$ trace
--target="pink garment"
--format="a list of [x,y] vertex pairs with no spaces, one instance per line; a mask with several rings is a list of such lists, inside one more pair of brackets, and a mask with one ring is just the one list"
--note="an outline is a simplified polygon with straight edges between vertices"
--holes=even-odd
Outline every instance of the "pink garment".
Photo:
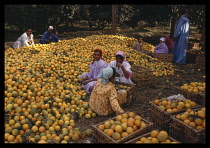
[[172,40],[168,40],[170,41],[167,40],[171,38],[167,36],[165,38],[165,43],[168,48],[170,54],[173,50],[174,46],[174,44]]
[[[97,61],[94,61],[94,62],[90,64],[90,72],[88,73],[83,73],[81,76],[81,78],[83,78],[87,76],[88,78],[88,80],[97,79],[98,77],[98,76],[103,69],[107,67],[108,63],[101,59]],[[87,84],[86,85],[82,84],[82,88],[85,89],[87,94],[91,93],[96,83],[96,81],[93,81]]]
[[123,60],[127,62],[125,53],[123,51],[119,51],[114,55],[120,55],[125,59]]

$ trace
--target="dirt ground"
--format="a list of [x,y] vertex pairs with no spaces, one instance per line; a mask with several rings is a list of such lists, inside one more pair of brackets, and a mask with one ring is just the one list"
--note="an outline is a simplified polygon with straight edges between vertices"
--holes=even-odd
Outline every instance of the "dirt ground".
[[[198,68],[192,64],[180,65],[174,64],[175,69],[177,69],[174,76],[169,76],[155,77],[151,80],[154,82],[150,85],[146,85],[143,87],[136,86],[136,97],[133,98],[133,103],[130,105],[123,105],[122,108],[126,111],[132,111],[138,114],[147,120],[150,120],[150,107],[149,102],[159,98],[167,97],[172,95],[176,95],[180,93],[175,88],[176,86],[180,86],[186,83],[195,82],[205,82],[205,69],[203,70],[198,71]],[[135,32],[129,33],[129,31],[123,31],[122,29],[117,32],[118,35],[122,35],[130,37],[135,37],[139,35],[145,36],[144,41],[145,41],[154,45],[157,39],[164,34],[164,36],[169,35],[169,32],[163,32],[161,33],[153,31],[154,32],[145,32],[147,33]],[[116,116],[116,114],[113,114],[107,117],[97,116],[94,118],[87,119],[83,117],[75,121],[77,127],[79,127],[81,131],[91,128],[92,130],[92,125],[102,122]],[[78,32],[80,31],[72,33],[67,33],[59,34],[60,39],[69,39],[77,37],[83,37],[94,34],[108,34],[108,32],[102,31],[88,31]],[[79,140],[78,143],[94,143],[95,141],[93,137],[94,136],[90,136]],[[12,46],[13,42],[5,42],[5,49]],[[199,42],[200,34],[194,34],[193,39],[197,39]],[[38,43],[39,39],[35,39],[35,43]],[[205,64],[204,67],[205,68]]]

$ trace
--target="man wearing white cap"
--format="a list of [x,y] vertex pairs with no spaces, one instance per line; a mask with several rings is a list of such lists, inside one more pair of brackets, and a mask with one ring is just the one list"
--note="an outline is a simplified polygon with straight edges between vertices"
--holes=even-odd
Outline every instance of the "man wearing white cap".
[[160,39],[160,44],[159,45],[155,47],[154,52],[155,53],[168,53],[168,48],[166,44],[165,43],[165,39],[166,38],[162,37]]
[[40,40],[40,43],[43,44],[47,44],[51,42],[57,42],[61,40],[53,33],[53,28],[54,30],[53,26],[49,26],[48,29],[49,30],[45,32]]

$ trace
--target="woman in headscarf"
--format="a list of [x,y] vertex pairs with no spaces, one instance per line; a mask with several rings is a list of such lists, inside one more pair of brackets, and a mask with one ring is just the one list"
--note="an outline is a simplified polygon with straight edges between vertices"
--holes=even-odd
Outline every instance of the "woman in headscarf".
[[173,42],[168,35],[167,37],[166,35],[165,39],[165,43],[168,48],[169,53],[172,53],[174,47],[174,43]]
[[107,116],[113,113],[120,114],[124,113],[124,110],[119,106],[126,103],[127,101],[127,93],[124,89],[121,93],[118,93],[115,87],[115,84],[111,83],[115,80],[116,72],[115,68],[111,67],[106,67],[108,68],[103,69],[99,76],[96,84],[92,92],[88,103],[92,110],[101,116]]
[[155,47],[154,51],[154,55],[156,53],[168,53],[168,48],[165,43],[165,39],[166,38],[162,37],[160,39],[160,44],[159,45]]
[[108,66],[109,67],[113,67],[115,68],[118,75],[117,76],[115,80],[116,81],[132,84],[134,83],[131,80],[132,71],[131,70],[131,66],[127,60],[126,62],[126,56],[123,51],[119,51],[115,54],[116,56],[116,60],[110,62]]
[[91,93],[93,88],[96,83],[98,76],[103,69],[107,67],[107,62],[102,59],[102,50],[98,49],[95,49],[94,52],[93,57],[93,61],[90,65],[90,72],[88,73],[84,73],[81,75],[82,81],[82,86],[86,91],[87,94],[90,94]]

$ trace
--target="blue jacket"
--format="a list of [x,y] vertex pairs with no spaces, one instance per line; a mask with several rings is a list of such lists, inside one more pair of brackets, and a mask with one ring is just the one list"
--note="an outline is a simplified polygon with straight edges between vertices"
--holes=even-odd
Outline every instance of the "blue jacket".
[[50,34],[47,30],[43,35],[41,39],[40,38],[40,43],[43,44],[47,44],[48,43],[47,40],[50,40],[50,42],[58,42],[59,39],[53,32],[50,36]]

